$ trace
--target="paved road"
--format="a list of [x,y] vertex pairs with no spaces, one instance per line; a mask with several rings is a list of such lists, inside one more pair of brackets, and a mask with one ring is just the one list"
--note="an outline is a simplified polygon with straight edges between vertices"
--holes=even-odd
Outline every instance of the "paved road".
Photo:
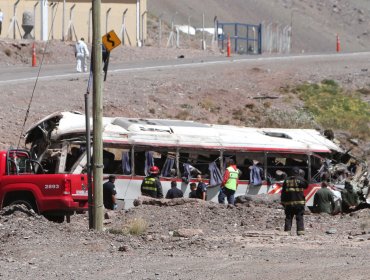
[[[208,66],[216,64],[245,63],[253,61],[257,62],[258,61],[264,62],[273,61],[281,61],[310,60],[333,59],[333,60],[348,59],[352,57],[362,57],[365,59],[370,59],[370,52],[363,52],[359,53],[329,54],[290,55],[286,56],[238,56],[231,58],[210,57],[204,58],[167,60],[161,61],[147,61],[118,63],[110,65],[109,74],[116,73],[143,71],[150,71],[164,69],[178,68],[201,67]],[[73,71],[74,65],[68,64],[63,65],[47,65],[42,67],[41,71],[38,67],[34,68],[28,66],[24,67],[8,67],[0,69],[0,85],[35,81],[39,71],[40,71],[39,79],[40,80],[70,79],[88,75],[88,73],[77,73]]]

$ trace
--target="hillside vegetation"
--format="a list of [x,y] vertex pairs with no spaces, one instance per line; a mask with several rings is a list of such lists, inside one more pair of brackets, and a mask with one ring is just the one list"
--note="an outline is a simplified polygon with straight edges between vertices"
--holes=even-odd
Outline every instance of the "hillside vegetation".
[[337,82],[330,80],[324,80],[318,84],[312,84],[306,83],[298,86],[293,90],[304,103],[306,110],[312,114],[317,122],[325,128],[340,130],[347,130],[357,137],[368,138],[370,135],[369,123],[370,125],[370,107],[369,103],[365,102],[361,99],[361,93],[357,91],[351,92],[347,92],[340,87]]

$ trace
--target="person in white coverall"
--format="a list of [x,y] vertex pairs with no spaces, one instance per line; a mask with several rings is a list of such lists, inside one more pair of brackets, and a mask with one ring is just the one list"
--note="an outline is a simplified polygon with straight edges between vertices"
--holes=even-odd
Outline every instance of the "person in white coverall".
[[85,72],[87,72],[87,60],[89,56],[89,51],[87,46],[85,42],[84,43],[84,38],[81,38],[76,44],[75,56],[76,58],[76,68],[77,72],[82,72],[82,70]]

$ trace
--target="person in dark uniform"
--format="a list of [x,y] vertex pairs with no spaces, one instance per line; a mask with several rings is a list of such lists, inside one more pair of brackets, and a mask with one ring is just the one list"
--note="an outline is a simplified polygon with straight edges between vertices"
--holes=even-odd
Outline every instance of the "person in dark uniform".
[[110,175],[109,178],[109,180],[105,183],[103,185],[103,202],[104,206],[106,209],[115,210],[117,207],[115,195],[116,195],[115,185],[114,185],[116,177],[114,175]]
[[341,194],[342,200],[342,212],[345,213],[350,213],[356,211],[358,207],[359,203],[359,197],[357,193],[350,182],[346,181],[345,184],[345,188],[342,192]]
[[189,198],[197,198],[197,194],[196,192],[197,188],[196,183],[190,183],[190,190],[191,190],[189,194]]
[[154,198],[163,198],[163,194],[161,182],[160,181],[158,175],[160,172],[159,168],[156,166],[152,166],[149,171],[150,175],[146,177],[145,177],[141,185],[141,192],[143,196],[148,196]]
[[177,187],[177,183],[174,179],[174,181],[171,181],[171,189],[169,190],[168,191],[165,198],[167,199],[182,198],[183,196],[183,192],[179,189]]
[[304,235],[304,221],[305,201],[305,197],[303,191],[308,187],[308,183],[300,175],[300,171],[298,167],[293,167],[293,176],[288,177],[284,182],[282,188],[281,198],[281,202],[284,207],[285,211],[285,224],[284,231],[291,231],[293,219],[294,215],[296,217],[297,229],[297,235]]
[[207,186],[203,181],[202,177],[199,173],[197,176],[198,186],[197,184],[196,195],[197,198],[205,201],[206,200]]

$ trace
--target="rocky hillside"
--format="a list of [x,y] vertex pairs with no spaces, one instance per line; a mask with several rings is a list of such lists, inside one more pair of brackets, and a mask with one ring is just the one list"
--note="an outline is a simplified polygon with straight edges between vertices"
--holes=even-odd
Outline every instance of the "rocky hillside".
[[370,6],[368,0],[358,0],[354,1],[342,0],[205,0],[201,1],[195,0],[180,1],[166,0],[148,0],[148,8],[150,13],[157,16],[163,13],[163,19],[170,22],[173,15],[177,12],[175,19],[176,24],[187,24],[189,15],[191,18],[191,24],[200,27],[202,22],[202,12],[206,14],[206,27],[212,27],[215,15],[222,22],[263,23],[276,23],[284,26],[292,24],[293,28],[293,52],[335,52],[336,40],[336,34],[340,35],[342,50],[348,52],[368,50],[370,39]]

